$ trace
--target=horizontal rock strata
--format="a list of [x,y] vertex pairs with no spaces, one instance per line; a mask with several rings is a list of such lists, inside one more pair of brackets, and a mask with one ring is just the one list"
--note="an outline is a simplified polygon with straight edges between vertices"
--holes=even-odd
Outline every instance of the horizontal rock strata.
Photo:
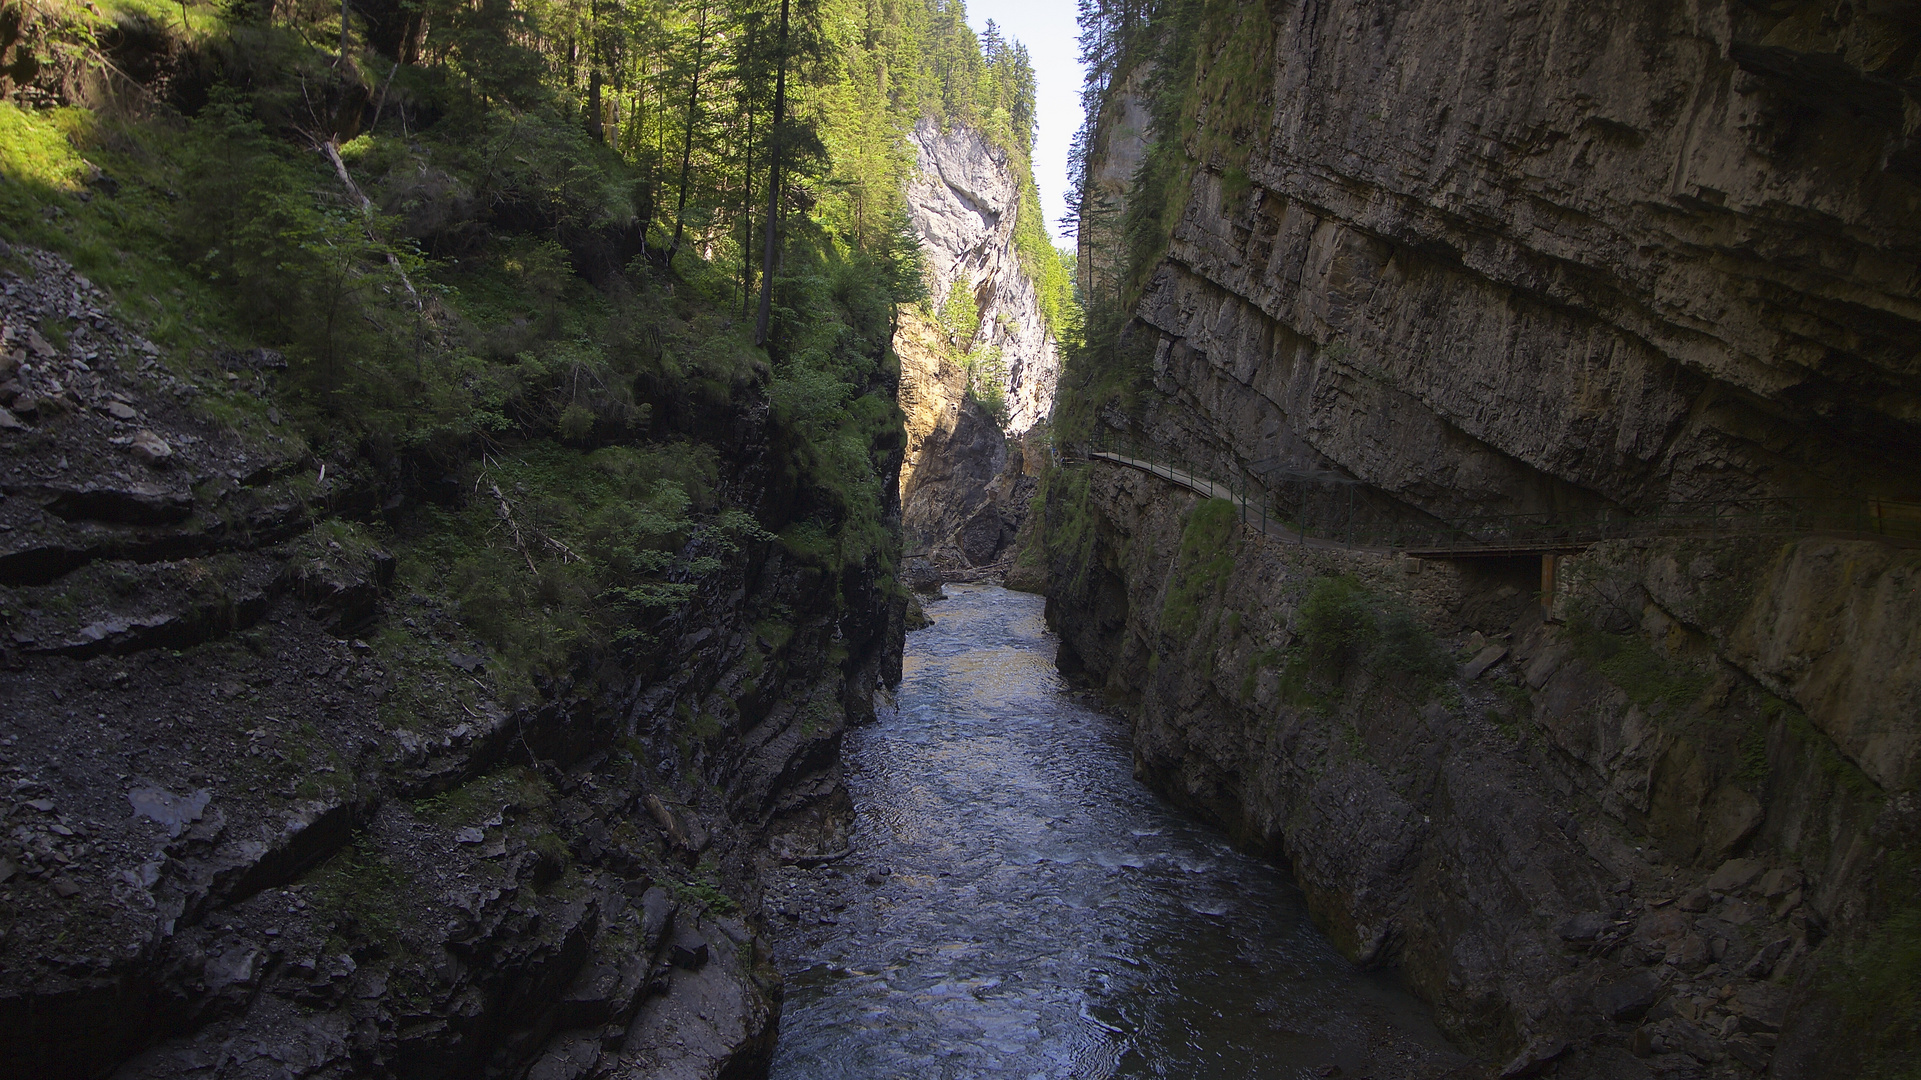
[[[0,311],[16,349],[7,390],[21,425],[0,432],[0,779],[0,1073],[38,1077],[361,1076],[710,1077],[753,1074],[771,1055],[780,984],[750,920],[770,834],[804,854],[842,808],[838,747],[846,722],[871,716],[873,688],[898,674],[902,602],[888,599],[872,566],[850,565],[838,580],[763,539],[724,556],[684,609],[651,634],[515,696],[501,667],[443,604],[411,591],[375,532],[433,500],[459,500],[477,488],[371,455],[315,456],[276,418],[247,438],[190,406],[209,389],[166,374],[147,345],[105,316],[106,299],[58,259],[16,248],[38,271],[30,281],[8,275]],[[688,422],[754,445],[766,412],[750,402],[717,405]],[[725,482],[747,503],[783,498],[740,452]],[[12,332],[55,316],[77,325],[63,348]],[[229,381],[274,379],[272,356],[234,356]],[[141,453],[138,432],[171,452]]]
[[[1918,26],[1886,5],[1394,5],[1337,2],[1269,4],[1273,45],[1254,85],[1238,84],[1176,134],[1155,131],[1152,66],[1122,64],[1091,132],[1082,285],[1091,296],[1127,294],[1114,232],[1156,139],[1183,139],[1165,249],[1138,273],[1120,348],[1146,370],[1137,397],[1084,403],[1107,433],[1283,504],[1310,526],[1528,513],[1635,515],[1708,499],[1831,497],[1921,503],[1916,356],[1921,356],[1921,185],[1912,148]],[[1290,861],[1337,940],[1357,958],[1396,962],[1460,1033],[1526,1073],[1847,1075],[1856,1059],[1829,982],[1907,893],[1920,734],[1914,700],[1914,550],[1843,535],[1602,544],[1563,564],[1549,618],[1529,598],[1543,583],[1538,558],[1452,565],[1276,549],[1245,534],[1224,584],[1195,598],[1182,546],[1188,493],[1105,464],[1050,476],[1041,542],[1064,655],[1129,704],[1144,776]],[[1454,690],[1404,699],[1364,675],[1322,700],[1262,665],[1304,647],[1299,609],[1315,581],[1345,574],[1406,603],[1460,655]],[[1337,514],[1290,492],[1332,482],[1354,509]],[[1752,858],[1754,876],[1715,884],[1714,874]],[[1230,59],[1199,53],[1197,81]]]

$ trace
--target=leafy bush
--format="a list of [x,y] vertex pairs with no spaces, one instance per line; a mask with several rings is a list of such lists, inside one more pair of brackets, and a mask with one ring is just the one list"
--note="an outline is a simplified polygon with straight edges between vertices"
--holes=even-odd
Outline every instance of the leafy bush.
[[1208,499],[1197,505],[1190,514],[1184,529],[1174,571],[1163,605],[1160,622],[1161,632],[1179,643],[1192,638],[1199,626],[1201,605],[1214,598],[1232,570],[1238,549],[1238,510],[1229,499]]
[[1706,691],[1713,679],[1707,672],[1693,666],[1668,659],[1657,653],[1645,635],[1633,629],[1618,633],[1602,628],[1583,602],[1575,604],[1568,622],[1568,636],[1578,655],[1652,715],[1672,719],[1686,712]]
[[1386,681],[1418,688],[1424,693],[1435,682],[1450,676],[1454,667],[1439,641],[1415,614],[1398,601],[1373,594],[1351,576],[1316,578],[1296,614],[1296,628],[1311,668],[1328,683],[1338,683],[1355,667]]

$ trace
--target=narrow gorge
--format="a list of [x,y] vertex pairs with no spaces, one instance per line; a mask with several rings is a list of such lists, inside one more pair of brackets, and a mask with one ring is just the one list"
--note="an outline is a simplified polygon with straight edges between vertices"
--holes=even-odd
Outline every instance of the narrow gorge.
[[[1078,6],[1082,87],[959,0],[356,0],[340,5],[0,0],[0,1073],[30,1078],[665,1080],[1354,1076],[1386,1080],[1903,1080],[1921,1056],[1921,16],[1898,1],[1086,0]],[[1071,255],[1043,218],[1042,117],[1076,89],[1085,121],[1069,155]]]
[[[1038,214],[1025,166],[975,130],[922,120],[911,134],[916,169],[907,186],[908,215],[925,256],[930,304],[903,312],[894,343],[901,365],[900,403],[906,416],[906,448],[901,487],[905,540],[912,560],[925,560],[922,581],[998,567],[1010,558],[1041,461],[1037,444],[1030,462],[1025,437],[1050,418],[1059,371],[1059,337],[1044,310],[1033,268],[1016,239],[1021,214]],[[1039,256],[1057,258],[1050,245]]]

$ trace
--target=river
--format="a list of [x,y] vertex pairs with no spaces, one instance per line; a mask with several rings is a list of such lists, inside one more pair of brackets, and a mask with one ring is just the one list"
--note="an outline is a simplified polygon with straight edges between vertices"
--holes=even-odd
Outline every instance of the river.
[[850,831],[855,854],[837,866],[786,870],[769,897],[777,957],[788,984],[773,1075],[776,1080],[1168,1077],[1172,1078],[1435,1077],[1469,1064],[1437,1032],[1423,1007],[1385,975],[1361,972],[1341,958],[1311,923],[1300,895],[1280,868],[1234,851],[1215,833],[1166,804],[1133,778],[1125,725],[1082,702],[1058,676],[1040,598],[989,586],[949,586],[949,598],[927,605],[935,625],[909,636],[898,706],[847,739],[847,782],[857,809]]

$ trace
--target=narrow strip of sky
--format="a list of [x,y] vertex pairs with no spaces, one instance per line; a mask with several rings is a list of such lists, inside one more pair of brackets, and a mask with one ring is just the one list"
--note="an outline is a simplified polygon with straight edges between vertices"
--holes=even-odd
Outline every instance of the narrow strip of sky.
[[[1064,194],[1068,187],[1067,158],[1073,136],[1081,124],[1080,93],[1083,75],[1079,60],[1077,6],[1074,0],[967,0],[967,22],[978,34],[991,18],[1004,36],[1017,39],[1027,47],[1036,77],[1038,122],[1033,167],[1050,233],[1059,233],[1059,222],[1066,209]],[[1057,236],[1057,241],[1071,249],[1073,238]]]

